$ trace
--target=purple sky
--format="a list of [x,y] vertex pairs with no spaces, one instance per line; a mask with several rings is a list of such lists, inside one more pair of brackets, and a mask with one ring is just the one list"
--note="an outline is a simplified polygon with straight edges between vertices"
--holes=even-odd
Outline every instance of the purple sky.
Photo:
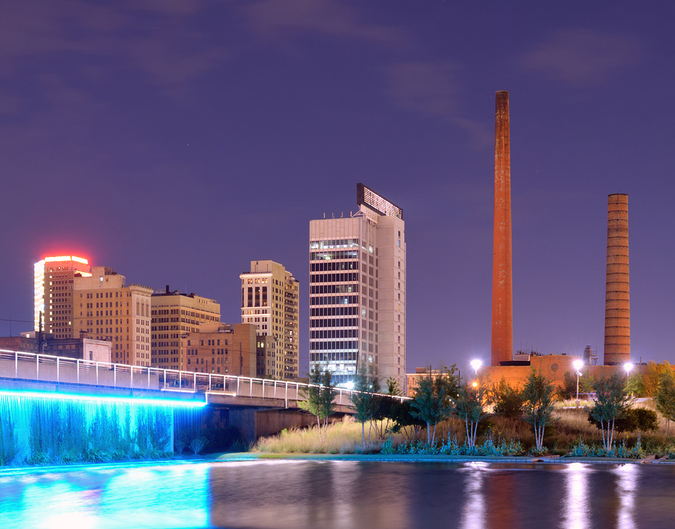
[[[301,371],[307,366],[308,223],[312,219],[355,211],[355,184],[362,181],[404,209],[408,248],[408,371],[419,365],[457,362],[463,366],[474,356],[489,362],[491,301],[494,116],[494,91],[510,90],[513,224],[514,347],[533,346],[543,353],[580,353],[587,344],[603,349],[607,194],[629,193],[633,359],[675,360],[673,176],[675,57],[672,30],[675,5],[669,2],[512,2],[266,0],[220,1],[178,0],[80,1],[24,0],[5,4],[0,15],[0,166],[3,174],[0,213],[0,317],[32,321],[32,264],[47,253],[77,254],[124,274],[129,282],[160,288],[165,285],[219,300],[223,321],[240,322],[239,277],[253,259],[273,259],[285,265],[301,281]],[[0,334],[9,335],[9,323],[0,320]],[[14,334],[33,326],[12,324]]]

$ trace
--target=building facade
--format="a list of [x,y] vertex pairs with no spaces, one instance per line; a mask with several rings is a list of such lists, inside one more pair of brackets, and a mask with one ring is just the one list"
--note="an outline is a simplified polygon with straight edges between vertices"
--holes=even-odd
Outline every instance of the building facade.
[[34,330],[52,334],[58,339],[73,338],[80,337],[73,332],[73,294],[74,278],[90,276],[89,272],[90,268],[87,259],[75,256],[50,256],[43,259],[34,264]]
[[310,345],[310,368],[329,368],[338,384],[349,384],[358,370],[384,380],[393,376],[403,388],[405,381],[406,353],[406,255],[405,226],[402,216],[402,210],[362,184],[357,185],[358,212],[347,218],[311,220],[309,245],[310,261]]
[[168,284],[165,289],[157,290],[152,294],[151,301],[152,348],[151,353],[151,366],[166,369],[180,369],[180,361],[181,341],[186,334],[198,332],[201,323],[218,323],[220,319],[220,305],[214,300],[198,296],[193,293],[185,294],[178,291],[170,291]]
[[112,345],[111,354],[113,363],[118,363],[142,366],[151,366],[151,297],[153,290],[148,287],[133,284],[126,287],[126,278],[107,267],[93,267],[90,277],[75,277],[73,287],[73,320],[74,336],[110,341]]
[[256,326],[251,324],[202,323],[196,332],[186,333],[181,343],[181,355],[180,370],[209,374],[220,374],[251,377],[256,377],[256,366],[257,344]]
[[251,270],[240,275],[241,283],[241,311],[242,322],[255,325],[257,334],[262,337],[271,336],[277,344],[273,347],[267,347],[263,376],[284,380],[297,380],[299,376],[299,283],[283,265],[269,260],[264,261],[251,261]]
[[20,336],[6,337],[0,337],[0,348],[11,351],[37,353],[54,356],[108,363],[111,363],[111,343],[107,341],[102,341],[85,338],[73,338],[57,339],[53,335],[33,331],[29,332],[22,332]]

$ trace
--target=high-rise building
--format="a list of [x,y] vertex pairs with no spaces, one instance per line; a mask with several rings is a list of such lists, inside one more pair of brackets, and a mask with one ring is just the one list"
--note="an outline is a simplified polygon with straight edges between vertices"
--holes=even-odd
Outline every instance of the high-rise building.
[[240,275],[242,291],[241,303],[242,323],[250,323],[255,325],[259,336],[272,336],[277,346],[266,348],[265,375],[282,380],[296,380],[299,376],[299,283],[283,265],[270,260],[263,261],[251,261],[251,270]]
[[214,300],[198,296],[193,293],[187,294],[176,291],[170,291],[168,284],[165,289],[156,290],[151,296],[152,339],[151,366],[167,369],[180,369],[180,353],[182,334],[198,332],[200,323],[216,323],[220,321],[220,305]]
[[310,259],[310,368],[328,368],[333,372],[334,380],[343,385],[351,382],[357,370],[376,376],[382,380],[392,377],[404,388],[406,363],[406,255],[405,226],[401,209],[362,184],[357,184],[358,212],[347,218],[311,220],[309,245]]
[[71,338],[80,338],[73,331],[73,292],[74,278],[90,276],[89,272],[90,268],[87,259],[75,256],[49,256],[34,264],[34,330],[53,334],[56,339]]
[[74,335],[112,342],[112,362],[142,366],[150,366],[151,358],[151,288],[134,284],[126,286],[126,278],[107,267],[94,267],[89,277],[75,277],[73,285],[73,319]]

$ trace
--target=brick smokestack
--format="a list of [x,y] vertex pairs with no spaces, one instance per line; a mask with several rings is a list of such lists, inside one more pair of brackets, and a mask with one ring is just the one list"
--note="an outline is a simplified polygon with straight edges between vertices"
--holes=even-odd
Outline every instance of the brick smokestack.
[[492,315],[491,366],[499,366],[501,361],[513,361],[512,298],[512,255],[511,210],[510,153],[509,98],[508,91],[497,91],[496,96],[495,133],[495,192],[494,215]]
[[606,273],[605,333],[604,346],[604,365],[611,365],[623,364],[630,360],[630,308],[629,285],[629,252],[628,229],[628,194],[613,194],[608,196],[607,264]]

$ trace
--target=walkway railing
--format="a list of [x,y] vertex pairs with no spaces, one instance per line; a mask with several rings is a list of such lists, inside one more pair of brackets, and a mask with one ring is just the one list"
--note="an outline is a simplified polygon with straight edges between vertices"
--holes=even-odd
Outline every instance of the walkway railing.
[[[209,394],[226,395],[241,398],[253,398],[275,400],[283,400],[286,407],[298,407],[296,402],[306,400],[305,394],[311,385],[301,383],[219,374],[211,374],[109,363],[0,349],[0,377],[49,382],[78,384],[126,389],[154,390],[172,392],[186,392],[204,394],[207,402]],[[351,395],[353,391],[337,388],[335,402],[339,405],[351,406]],[[395,397],[403,400],[407,397]]]

